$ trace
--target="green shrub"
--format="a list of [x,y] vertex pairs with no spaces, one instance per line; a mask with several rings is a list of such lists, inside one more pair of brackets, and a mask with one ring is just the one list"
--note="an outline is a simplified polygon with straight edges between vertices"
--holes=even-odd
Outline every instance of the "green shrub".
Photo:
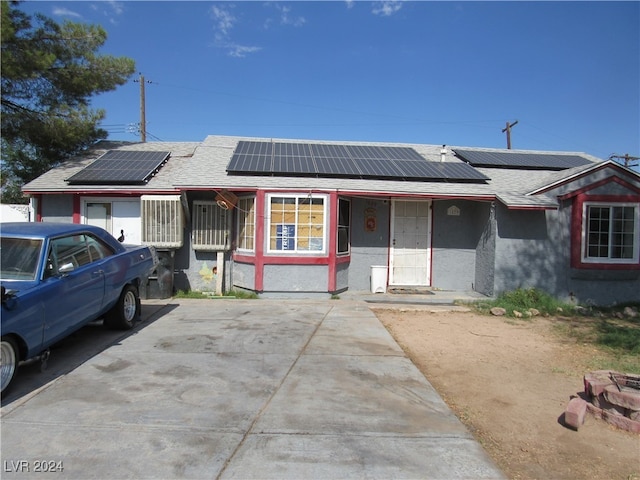
[[508,316],[514,316],[514,310],[523,313],[532,308],[537,310],[544,315],[555,315],[561,312],[564,314],[569,314],[573,313],[575,307],[570,304],[562,303],[547,293],[535,288],[519,289],[503,293],[494,300],[490,301],[482,301],[475,304],[476,308],[482,312],[487,313],[492,307],[501,307],[505,309]]
[[206,299],[214,297],[219,298],[227,297],[231,298],[248,299],[254,299],[259,298],[257,294],[253,292],[238,290],[233,290],[225,293],[221,296],[217,296],[210,292],[203,292],[195,290],[178,290],[174,296],[174,298]]

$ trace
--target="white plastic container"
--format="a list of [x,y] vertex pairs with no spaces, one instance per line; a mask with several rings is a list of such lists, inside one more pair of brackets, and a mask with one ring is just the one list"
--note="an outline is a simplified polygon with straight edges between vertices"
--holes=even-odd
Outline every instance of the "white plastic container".
[[386,293],[387,283],[387,266],[377,266],[373,265],[375,266],[371,266],[371,293]]

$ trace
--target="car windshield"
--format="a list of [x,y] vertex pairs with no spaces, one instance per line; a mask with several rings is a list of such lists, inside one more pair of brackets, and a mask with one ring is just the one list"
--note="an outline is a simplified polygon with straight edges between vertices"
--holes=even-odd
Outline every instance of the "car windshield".
[[0,247],[0,278],[3,280],[36,280],[37,269],[43,242],[39,239],[31,239],[2,237]]

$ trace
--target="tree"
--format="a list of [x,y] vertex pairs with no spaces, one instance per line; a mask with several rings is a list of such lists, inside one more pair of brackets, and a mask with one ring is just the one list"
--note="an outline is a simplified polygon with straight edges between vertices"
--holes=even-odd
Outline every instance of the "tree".
[[106,42],[107,35],[103,27],[66,21],[60,24],[40,14],[30,16],[18,9],[18,2],[1,0],[1,91],[2,201],[6,203],[24,203],[21,186],[87,148],[98,140],[106,138],[108,132],[98,127],[106,111],[90,109],[90,99],[93,95],[112,90],[125,83],[135,70],[133,59],[97,54],[98,49]]

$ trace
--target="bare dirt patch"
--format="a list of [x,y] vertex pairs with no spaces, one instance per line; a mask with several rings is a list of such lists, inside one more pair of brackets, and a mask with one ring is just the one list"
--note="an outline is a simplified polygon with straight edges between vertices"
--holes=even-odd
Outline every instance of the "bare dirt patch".
[[512,479],[612,479],[640,480],[640,436],[620,430],[588,414],[584,424],[577,432],[562,425],[561,418],[570,398],[583,390],[583,375],[588,371],[589,360],[596,353],[594,347],[569,340],[553,331],[553,319],[539,317],[529,320],[514,321],[503,317],[485,316],[470,312],[375,308],[374,312],[396,340],[456,414],[467,426],[506,475]]

